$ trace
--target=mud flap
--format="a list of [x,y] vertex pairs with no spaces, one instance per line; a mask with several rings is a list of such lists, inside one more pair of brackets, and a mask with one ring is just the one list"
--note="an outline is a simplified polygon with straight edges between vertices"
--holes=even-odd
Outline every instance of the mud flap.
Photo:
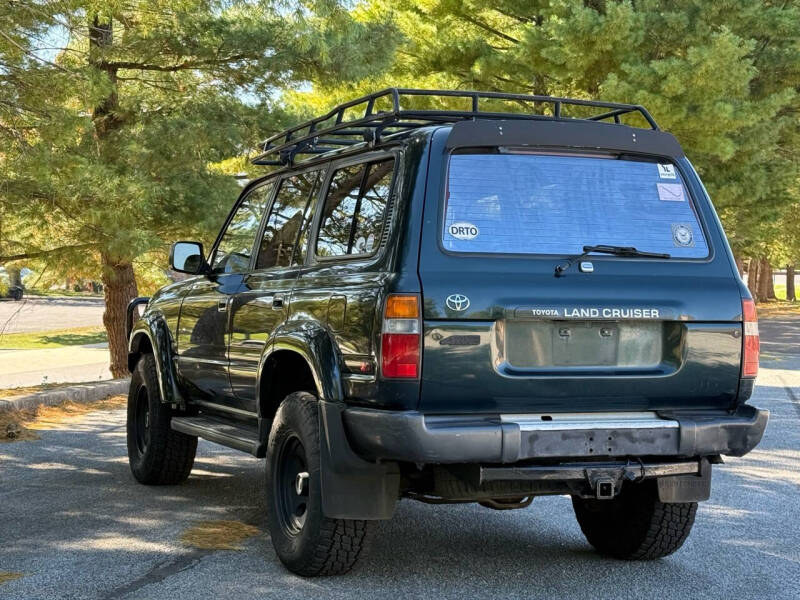
[[667,503],[684,503],[706,501],[710,496],[712,467],[708,460],[704,458],[700,462],[700,473],[696,475],[682,475],[662,477],[657,478],[659,501]]
[[364,460],[353,452],[345,434],[342,417],[344,404],[321,401],[319,405],[321,490],[322,494],[323,512],[328,518],[378,520],[391,518],[399,495],[400,474],[398,464],[393,462],[375,463]]

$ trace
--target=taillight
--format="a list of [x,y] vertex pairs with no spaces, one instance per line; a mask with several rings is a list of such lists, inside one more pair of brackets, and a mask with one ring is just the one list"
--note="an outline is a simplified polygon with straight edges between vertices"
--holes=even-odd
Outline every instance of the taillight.
[[742,377],[754,377],[758,374],[759,358],[759,351],[760,347],[758,325],[755,303],[752,299],[743,299],[742,303],[744,335]]
[[420,351],[421,332],[419,302],[418,296],[412,295],[392,294],[387,297],[382,328],[381,353],[381,371],[383,376],[387,378],[415,378],[419,376],[421,349]]

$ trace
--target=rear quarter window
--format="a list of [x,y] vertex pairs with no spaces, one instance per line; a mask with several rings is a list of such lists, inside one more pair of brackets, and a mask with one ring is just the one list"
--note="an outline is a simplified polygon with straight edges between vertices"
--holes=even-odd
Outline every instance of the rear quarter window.
[[385,160],[348,166],[334,171],[325,199],[316,246],[316,256],[326,258],[352,256],[368,256],[373,254],[379,249],[385,225],[387,208],[391,194],[391,187],[394,165],[394,158]]
[[665,253],[677,258],[702,259],[710,255],[706,239],[687,189],[675,164],[591,156],[528,154],[465,154],[450,156],[442,245],[447,251],[464,253],[569,255],[581,253],[585,245],[605,244],[635,247],[642,251]]

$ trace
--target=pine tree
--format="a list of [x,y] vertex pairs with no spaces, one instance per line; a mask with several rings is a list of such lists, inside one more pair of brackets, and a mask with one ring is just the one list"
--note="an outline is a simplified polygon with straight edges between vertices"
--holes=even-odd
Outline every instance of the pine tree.
[[[554,2],[547,0],[372,0],[368,13],[374,15],[391,11],[405,36],[389,74],[358,84],[365,89],[388,83],[405,84],[424,83],[453,88],[476,89],[600,99],[646,105],[661,127],[675,134],[700,173],[721,216],[736,256],[767,256],[777,238],[798,199],[800,132],[797,115],[800,110],[800,61],[797,54],[800,35],[800,1],[745,0],[731,1],[683,0],[594,0]],[[321,91],[339,100],[347,91],[339,88]],[[579,109],[564,114],[581,117]],[[310,99],[318,105],[321,93]]]
[[349,10],[333,0],[286,2],[250,0],[56,0],[44,3],[33,0],[13,0],[0,8],[0,133],[8,144],[0,157],[0,175],[5,180],[0,199],[0,263],[16,259],[42,260],[53,268],[95,270],[103,280],[106,305],[104,321],[108,334],[113,375],[126,373],[125,307],[138,292],[133,265],[154,250],[162,254],[168,240],[191,237],[211,241],[237,194],[238,184],[218,163],[241,153],[280,126],[282,112],[275,107],[279,91],[313,81],[329,84],[351,78],[362,78],[387,63],[396,37],[393,27],[381,21],[355,20]]

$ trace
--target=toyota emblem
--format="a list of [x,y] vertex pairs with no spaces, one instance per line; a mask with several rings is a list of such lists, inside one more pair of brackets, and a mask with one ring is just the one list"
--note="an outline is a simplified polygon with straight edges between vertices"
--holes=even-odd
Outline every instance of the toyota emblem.
[[456,311],[464,311],[470,306],[470,302],[468,297],[462,294],[450,294],[446,299],[446,304],[449,309]]

